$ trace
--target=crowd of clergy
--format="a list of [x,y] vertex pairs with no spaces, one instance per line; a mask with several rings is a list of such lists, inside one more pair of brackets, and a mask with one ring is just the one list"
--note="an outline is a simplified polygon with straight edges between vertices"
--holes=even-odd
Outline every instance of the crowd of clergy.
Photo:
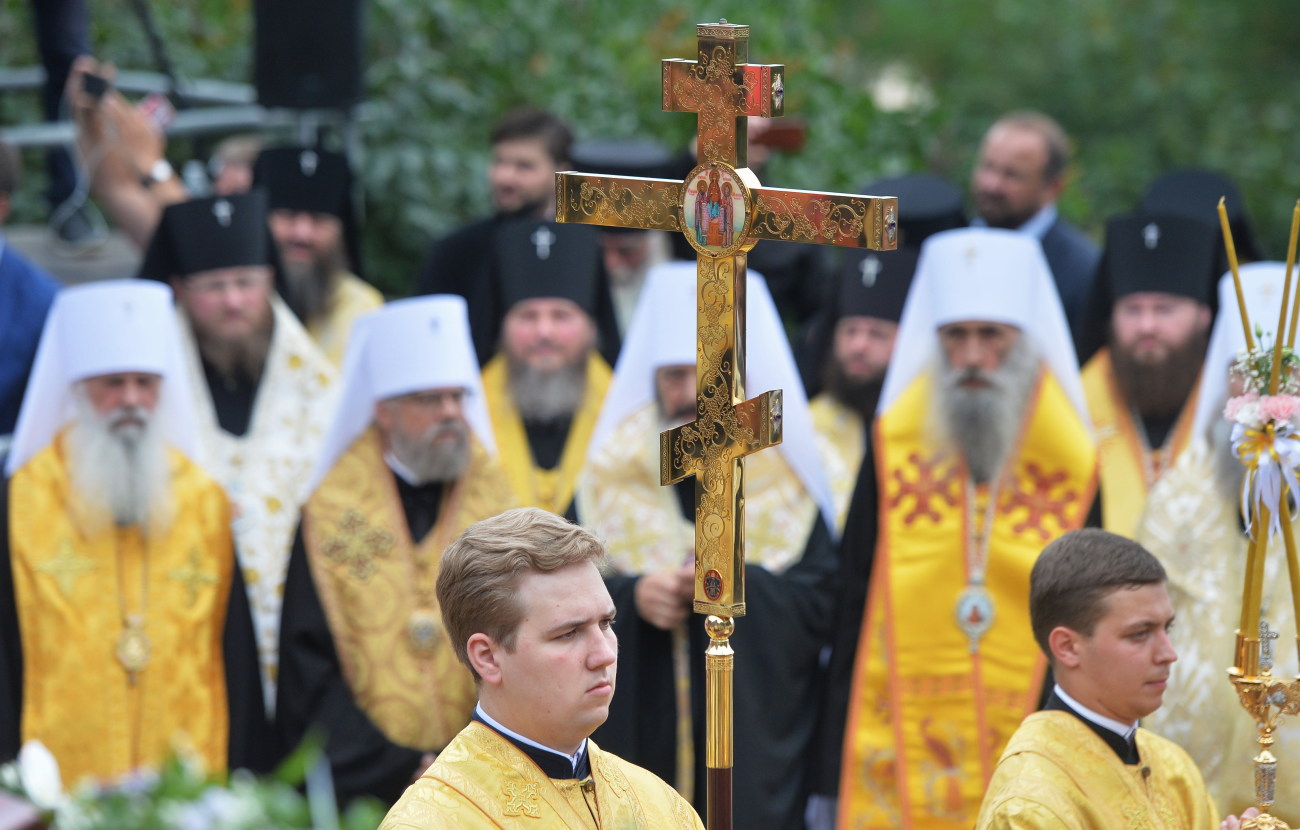
[[[387,300],[364,279],[351,163],[328,146],[223,145],[209,193],[191,193],[167,167],[164,143],[116,91],[89,97],[79,85],[92,60],[74,66],[68,93],[94,197],[143,250],[138,274],[62,288],[8,246],[0,247],[0,435],[6,435],[0,523],[0,761],[37,739],[57,757],[64,781],[111,780],[186,752],[212,770],[268,771],[309,735],[321,735],[338,797],[395,800],[469,722],[479,692],[446,633],[435,591],[442,553],[468,525],[514,507],[538,507],[586,527],[606,547],[618,645],[617,689],[598,746],[654,773],[702,811],[705,801],[704,628],[694,614],[696,482],[660,486],[660,433],[697,417],[695,254],[674,234],[555,223],[554,172],[567,170],[684,178],[695,158],[643,143],[575,142],[569,126],[541,109],[506,113],[493,129],[488,180],[494,212],[433,242],[407,298]],[[865,183],[862,192],[899,197],[899,249],[834,253],[799,243],[761,242],[748,256],[746,389],[783,389],[783,443],[745,461],[746,613],[735,629],[735,826],[761,829],[1025,826],[980,810],[1005,750],[1023,720],[1046,705],[1078,715],[1074,750],[1100,739],[1090,800],[1100,826],[1185,827],[1253,804],[1254,728],[1228,684],[1243,533],[1237,504],[1242,476],[1223,417],[1231,365],[1244,344],[1215,205],[1225,195],[1251,320],[1277,319],[1284,266],[1264,259],[1231,180],[1203,170],[1161,174],[1096,242],[1057,215],[1069,163],[1068,138],[1047,115],[1015,111],[988,128],[968,188],[923,173]],[[1136,714],[1061,694],[1030,622],[1029,574],[1045,545],[1085,525],[1135,540],[1158,558],[1178,625],[1150,666],[1168,690]],[[1300,806],[1300,742],[1284,727],[1278,735],[1280,815]],[[1263,610],[1274,629],[1293,631],[1284,580],[1267,575]],[[0,225],[13,189],[12,154],[0,154]],[[764,123],[753,124],[749,164],[761,175]],[[1181,748],[1131,738],[1137,719]]]

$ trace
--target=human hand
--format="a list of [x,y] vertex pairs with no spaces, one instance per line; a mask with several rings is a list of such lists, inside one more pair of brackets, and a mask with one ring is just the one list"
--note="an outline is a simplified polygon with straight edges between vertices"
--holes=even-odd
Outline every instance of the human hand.
[[1241,813],[1240,817],[1229,815],[1221,822],[1220,826],[1221,830],[1240,830],[1243,821],[1257,817],[1261,812],[1255,807],[1250,807]]
[[688,616],[690,609],[690,595],[683,597],[681,585],[681,568],[674,571],[643,574],[637,581],[634,590],[634,601],[638,613],[647,623],[664,630],[669,630],[682,623]]

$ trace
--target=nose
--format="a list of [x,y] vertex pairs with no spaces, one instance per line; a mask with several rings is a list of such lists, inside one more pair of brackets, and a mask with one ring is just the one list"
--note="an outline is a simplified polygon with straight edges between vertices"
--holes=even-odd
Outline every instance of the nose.
[[1178,658],[1176,651],[1170,638],[1168,632],[1161,630],[1158,635],[1159,639],[1157,643],[1155,655],[1155,659],[1158,665],[1166,665],[1175,662]]
[[122,398],[122,405],[135,407],[140,405],[143,397],[143,390],[140,384],[134,381],[128,381],[123,385]]
[[618,658],[617,637],[612,628],[601,631],[588,657],[588,668],[594,670],[601,669],[614,664]]
[[988,348],[976,337],[967,337],[962,340],[957,352],[957,368],[962,370],[977,369],[985,369],[988,356]]

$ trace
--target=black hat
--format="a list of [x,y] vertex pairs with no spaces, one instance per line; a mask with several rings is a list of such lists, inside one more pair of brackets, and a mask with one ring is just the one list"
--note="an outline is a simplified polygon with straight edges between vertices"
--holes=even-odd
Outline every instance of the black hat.
[[216,269],[254,265],[267,265],[275,268],[278,263],[267,225],[266,199],[263,192],[255,190],[244,194],[200,198],[170,205],[163,210],[159,223],[147,248],[139,272],[139,277],[163,281]]
[[595,228],[586,225],[557,223],[539,219],[519,219],[506,222],[497,230],[495,244],[501,288],[501,309],[507,312],[514,304],[527,299],[557,297],[573,301],[593,317],[597,316],[600,261]]
[[1181,215],[1138,213],[1113,218],[1107,223],[1105,244],[1099,276],[1107,282],[1106,288],[1112,301],[1129,294],[1141,292],[1158,292],[1188,297],[1208,306],[1215,298],[1219,276],[1223,271],[1219,229],[1208,222]]
[[1265,258],[1252,230],[1239,189],[1231,179],[1221,174],[1201,169],[1184,169],[1162,175],[1151,183],[1142,199],[1140,207],[1141,212],[1173,214],[1187,216],[1211,223],[1216,229],[1220,226],[1217,208],[1220,198],[1224,198],[1235,248],[1242,261],[1257,261]]
[[900,245],[919,249],[925,238],[938,232],[968,226],[968,221],[963,209],[963,194],[959,188],[944,178],[932,174],[918,173],[876,180],[867,185],[862,192],[873,195],[898,197],[898,220],[900,235]]
[[353,208],[353,179],[347,157],[340,153],[323,149],[284,146],[264,149],[260,152],[254,165],[254,185],[267,190],[268,211],[283,210],[328,214],[339,219],[343,226],[343,236],[350,267],[357,274],[361,274],[359,233]]
[[891,251],[852,250],[843,258],[838,276],[838,285],[833,317],[837,319],[848,316],[868,316],[899,322],[920,253],[916,248],[907,247]]

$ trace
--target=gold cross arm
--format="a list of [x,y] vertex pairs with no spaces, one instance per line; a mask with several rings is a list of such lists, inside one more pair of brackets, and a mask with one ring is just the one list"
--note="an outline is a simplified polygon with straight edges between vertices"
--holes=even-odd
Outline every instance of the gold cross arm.
[[574,172],[556,173],[557,221],[616,227],[671,231],[681,231],[679,205],[683,183],[679,181],[647,178],[590,175]]

